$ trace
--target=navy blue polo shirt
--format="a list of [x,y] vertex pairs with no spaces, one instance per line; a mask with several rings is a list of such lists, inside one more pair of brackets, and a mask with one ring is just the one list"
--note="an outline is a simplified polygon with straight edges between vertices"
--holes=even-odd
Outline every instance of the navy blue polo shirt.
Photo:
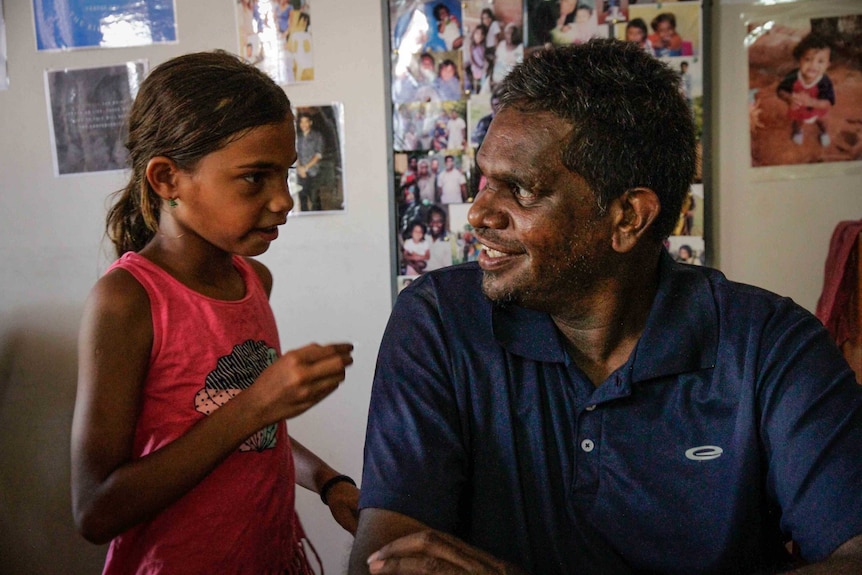
[[820,560],[862,530],[862,388],[819,321],[792,301],[757,288],[729,281],[717,270],[674,263],[662,255],[659,290],[643,334],[627,363],[596,388],[568,356],[561,335],[548,315],[519,307],[494,305],[481,292],[481,270],[473,263],[425,274],[399,295],[382,342],[373,387],[366,439],[361,506],[393,510],[457,536],[536,575],[638,573],[748,573],[780,566],[786,558],[783,541],[793,537],[808,560]]

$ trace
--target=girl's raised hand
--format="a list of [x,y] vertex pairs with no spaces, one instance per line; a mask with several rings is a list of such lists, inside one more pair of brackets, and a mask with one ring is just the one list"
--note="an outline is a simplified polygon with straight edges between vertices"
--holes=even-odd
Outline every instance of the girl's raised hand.
[[353,363],[352,353],[353,345],[349,343],[339,343],[326,345],[312,344],[286,352],[264,371],[257,380],[245,393],[252,392],[266,425],[297,416],[323,399],[336,389],[345,378],[345,368]]

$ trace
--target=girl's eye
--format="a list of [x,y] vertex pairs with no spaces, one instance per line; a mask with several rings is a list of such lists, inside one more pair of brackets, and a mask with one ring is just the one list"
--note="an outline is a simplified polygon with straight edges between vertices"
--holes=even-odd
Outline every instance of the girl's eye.
[[252,184],[258,184],[262,182],[264,175],[262,172],[255,172],[243,176],[243,179]]

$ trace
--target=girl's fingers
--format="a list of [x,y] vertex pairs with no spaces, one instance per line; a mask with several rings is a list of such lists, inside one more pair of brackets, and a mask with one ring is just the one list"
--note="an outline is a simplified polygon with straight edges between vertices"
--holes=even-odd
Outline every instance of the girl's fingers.
[[312,363],[331,356],[338,355],[349,355],[353,348],[353,345],[349,343],[340,343],[325,345],[321,345],[313,343],[294,350],[288,351],[284,356],[293,356],[304,363]]

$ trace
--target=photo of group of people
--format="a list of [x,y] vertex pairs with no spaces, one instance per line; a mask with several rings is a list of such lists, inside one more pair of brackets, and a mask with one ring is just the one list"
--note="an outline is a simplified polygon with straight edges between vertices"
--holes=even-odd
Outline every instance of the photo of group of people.
[[[585,42],[594,37],[612,37],[634,42],[679,71],[681,90],[689,102],[701,135],[703,129],[702,2],[698,0],[645,3],[633,0],[390,0],[391,87],[396,218],[399,282],[437,267],[439,262],[456,263],[469,260],[469,253],[475,252],[475,242],[465,214],[482,180],[474,164],[475,152],[481,144],[497,107],[495,88],[516,64],[533,51],[551,46]],[[703,186],[700,177],[680,218],[679,233],[688,235],[703,234]],[[441,217],[447,226],[441,229],[436,220]],[[453,211],[464,215],[462,219],[452,218]],[[432,227],[428,216],[433,213],[436,221]],[[445,251],[440,241],[450,246]]]
[[862,84],[858,80],[862,67],[862,13],[857,2],[855,13],[831,17],[814,17],[811,13],[783,12],[768,20],[748,22],[749,98],[749,123],[751,138],[751,166],[756,167],[855,161],[862,160]]
[[246,60],[271,76],[278,84],[283,85],[310,81],[314,79],[310,0],[236,0],[237,21],[239,33],[239,54]]

